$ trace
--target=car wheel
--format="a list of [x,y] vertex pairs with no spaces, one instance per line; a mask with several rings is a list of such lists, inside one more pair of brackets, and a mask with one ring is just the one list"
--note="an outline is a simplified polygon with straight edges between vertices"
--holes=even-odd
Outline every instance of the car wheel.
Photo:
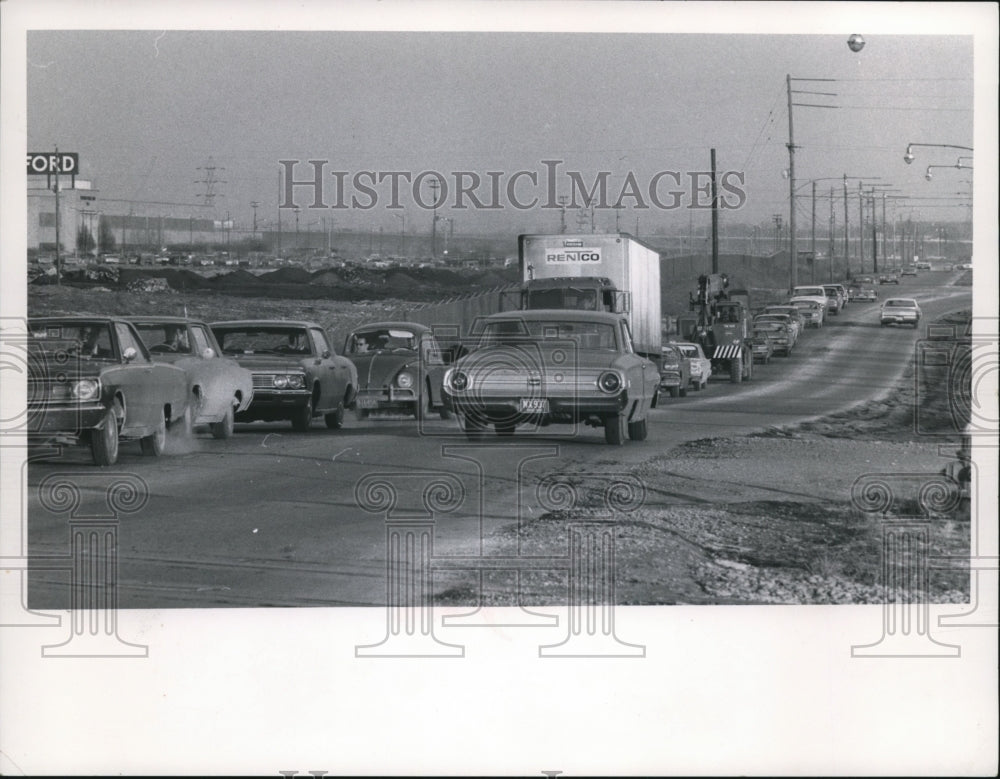
[[699,382],[695,382],[695,383],[691,385],[691,389],[696,392],[700,391],[702,387],[702,386]]
[[707,388],[707,379],[704,379],[701,384],[700,389],[703,390]]
[[142,454],[148,456],[157,457],[161,455],[164,449],[166,437],[166,428],[165,419],[161,418],[154,432],[144,437],[140,438],[140,446]]
[[187,440],[191,438],[192,434],[192,410],[190,405],[188,405],[181,419],[173,421],[168,429],[169,436],[175,440]]
[[739,358],[735,358],[730,361],[730,379],[731,383],[741,383],[743,379],[743,371],[742,360]]
[[683,388],[679,388],[679,393],[680,397],[686,397],[687,395],[687,389],[688,388],[684,387]]
[[668,389],[670,397],[675,398],[679,397],[679,387],[671,387]]
[[91,453],[94,464],[100,466],[114,465],[117,461],[119,453],[118,418],[114,407],[107,410],[102,420],[102,428],[91,430],[90,439]]
[[483,437],[485,430],[485,423],[474,417],[466,414],[463,419],[463,428],[466,435],[470,440],[477,440]]
[[515,434],[516,425],[513,423],[496,423],[494,426],[496,434],[499,436],[509,437]]
[[221,440],[227,439],[232,436],[234,428],[234,409],[229,406],[222,420],[218,422],[210,424],[210,428],[213,438]]
[[635,441],[642,441],[646,440],[648,431],[646,418],[638,421],[628,423],[628,427],[627,427],[629,439]]
[[328,413],[324,416],[325,423],[328,429],[340,429],[343,425],[345,411],[343,402],[341,401],[334,412]]
[[310,397],[306,404],[301,409],[297,410],[291,420],[292,429],[297,432],[304,432],[308,430],[310,426],[313,414],[313,407],[312,398]]
[[625,441],[627,430],[627,419],[625,415],[621,414],[610,414],[604,417],[604,430],[606,443],[610,445],[622,445]]

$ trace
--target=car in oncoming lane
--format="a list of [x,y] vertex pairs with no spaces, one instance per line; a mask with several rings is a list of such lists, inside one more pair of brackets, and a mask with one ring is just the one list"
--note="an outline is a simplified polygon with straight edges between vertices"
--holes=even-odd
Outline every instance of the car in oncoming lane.
[[225,439],[232,435],[235,415],[247,409],[253,396],[252,374],[234,360],[224,357],[212,331],[205,323],[180,317],[156,316],[138,316],[130,318],[147,347],[154,361],[174,365],[184,370],[188,377],[188,395],[192,410],[192,426],[208,425],[214,438]]
[[264,320],[242,320],[209,323],[224,354],[234,359],[252,373],[253,397],[248,408],[235,416],[236,422],[289,420],[295,431],[307,431],[314,417],[322,415],[328,428],[337,429],[343,425],[345,409],[353,407],[357,383],[357,370],[351,361],[335,353],[325,330],[318,324],[306,321]]
[[412,414],[421,420],[433,412],[445,419],[450,418],[450,412],[444,404],[442,385],[447,353],[442,350],[431,329],[423,324],[393,321],[369,323],[356,328],[346,338],[343,355],[354,363],[358,376],[358,385],[356,395],[356,409],[359,417],[363,418],[376,411]]
[[880,326],[886,326],[890,324],[909,324],[916,330],[922,313],[917,301],[911,298],[889,298],[883,302],[880,313]]
[[656,402],[661,378],[655,363],[636,354],[626,316],[618,313],[565,310],[526,310],[493,314],[481,320],[480,336],[472,351],[451,365],[444,376],[445,397],[450,407],[461,415],[466,436],[473,439],[482,437],[487,425],[493,425],[498,436],[513,435],[518,425],[580,424],[603,428],[606,444],[621,445],[627,437],[638,442],[647,438],[647,415]]
[[190,425],[187,375],[179,367],[154,363],[138,333],[128,321],[113,317],[32,317],[28,323],[27,431],[29,443],[89,444],[93,463],[104,466],[113,465],[119,460],[119,442],[139,439],[142,454],[157,457],[164,451],[167,431],[186,433]]

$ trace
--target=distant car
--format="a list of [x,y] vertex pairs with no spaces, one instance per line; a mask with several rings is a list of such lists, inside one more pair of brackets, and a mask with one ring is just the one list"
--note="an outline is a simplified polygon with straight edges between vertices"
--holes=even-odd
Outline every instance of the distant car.
[[790,325],[785,323],[774,321],[761,321],[759,322],[755,320],[753,326],[754,333],[767,333],[772,341],[774,352],[779,352],[786,357],[790,355],[794,346],[794,342]]
[[873,288],[866,288],[858,291],[855,300],[862,302],[873,302],[878,300],[878,292]]
[[818,328],[822,327],[824,323],[826,306],[825,303],[818,302],[813,296],[807,297],[792,297],[789,303],[798,308],[806,325]]
[[857,286],[866,285],[871,285],[875,283],[875,281],[872,276],[861,276],[856,279]]
[[499,436],[513,435],[518,424],[581,424],[603,428],[606,444],[621,445],[627,437],[639,441],[647,437],[647,415],[656,401],[660,380],[655,363],[636,354],[626,318],[621,314],[570,310],[528,310],[497,313],[483,319],[477,346],[447,369],[444,381],[445,396],[450,407],[462,415],[465,434],[473,440],[481,437],[487,425],[493,425]]
[[915,265],[916,270],[920,271],[921,270],[932,270],[932,264],[929,262],[916,262]]
[[883,274],[879,276],[879,284],[899,284],[899,277],[895,274]]
[[880,315],[880,324],[884,326],[891,324],[909,324],[917,328],[921,315],[921,311],[916,301],[909,298],[889,298],[883,302]]
[[353,407],[357,385],[357,370],[351,361],[335,353],[326,332],[320,325],[305,321],[261,320],[211,322],[211,328],[225,355],[234,359],[253,375],[253,397],[249,407],[235,417],[235,422],[290,420],[294,431],[307,431],[314,416],[323,416],[328,428],[335,429],[342,427],[345,409]]
[[753,318],[753,326],[755,327],[760,323],[778,323],[787,326],[791,341],[791,347],[796,344],[799,332],[799,322],[787,314],[781,313],[762,313]]
[[828,286],[832,286],[838,291],[841,301],[842,308],[848,301],[848,293],[847,288],[845,285],[838,283],[834,283],[829,285],[824,285],[824,287]]
[[973,268],[972,263],[961,263],[954,266],[956,270],[972,270]]
[[823,288],[828,301],[828,313],[831,315],[838,315],[843,306],[843,302],[841,298],[840,291],[832,285],[826,285]]
[[774,351],[774,346],[771,334],[767,329],[754,329],[751,334],[750,341],[753,359],[757,362],[765,364],[769,363]]
[[661,359],[659,368],[660,376],[660,389],[668,392],[671,397],[686,396],[688,387],[691,382],[691,373],[690,364],[681,351],[673,342],[661,345]]
[[364,417],[373,411],[402,412],[423,418],[434,411],[443,419],[450,418],[450,412],[444,404],[442,383],[446,365],[446,357],[430,328],[424,325],[410,322],[377,322],[358,327],[347,336],[343,355],[354,363],[358,374],[356,406],[359,417]]
[[37,317],[29,320],[27,405],[29,443],[50,443],[89,444],[93,463],[104,466],[113,465],[118,461],[120,441],[139,439],[143,455],[158,456],[164,451],[168,429],[186,432],[190,423],[187,377],[183,370],[174,366],[154,363],[134,327],[120,317]]
[[901,271],[901,276],[917,276],[918,274],[917,268],[914,266],[905,266]]
[[675,346],[679,349],[689,365],[690,385],[693,390],[698,391],[705,388],[712,373],[711,360],[706,357],[700,344],[685,342],[675,342]]
[[172,364],[184,370],[189,380],[188,395],[192,410],[192,426],[209,425],[213,438],[226,439],[232,435],[235,415],[246,410],[253,396],[252,374],[232,359],[224,357],[212,331],[205,323],[179,317],[142,316],[130,318],[147,347],[154,361]]

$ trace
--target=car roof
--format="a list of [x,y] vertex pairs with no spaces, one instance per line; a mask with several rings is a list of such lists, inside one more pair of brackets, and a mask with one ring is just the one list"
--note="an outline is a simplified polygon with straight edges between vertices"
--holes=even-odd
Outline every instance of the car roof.
[[624,315],[605,312],[585,311],[570,309],[541,309],[537,310],[522,310],[496,313],[486,317],[486,321],[526,320],[531,321],[585,321],[615,324],[623,319]]
[[62,316],[48,315],[50,316],[30,317],[28,319],[29,323],[60,322],[102,322],[111,323],[115,322],[128,323],[130,318],[118,316],[96,315],[92,316],[84,315],[70,315]]
[[229,327],[290,327],[313,328],[323,329],[322,326],[314,322],[294,320],[262,320],[232,320],[211,322],[210,327],[222,326]]
[[148,323],[192,324],[205,324],[200,320],[192,319],[187,317],[173,316],[166,316],[145,315],[141,316],[130,316],[126,318],[135,324]]
[[917,300],[910,298],[904,298],[894,297],[892,298],[888,298],[883,302],[886,304],[893,302],[901,302],[910,304],[917,305]]
[[431,328],[426,325],[420,323],[401,321],[382,321],[362,324],[352,328],[351,333],[355,333],[359,331],[374,329],[378,328],[383,329],[408,329],[420,334],[431,332]]

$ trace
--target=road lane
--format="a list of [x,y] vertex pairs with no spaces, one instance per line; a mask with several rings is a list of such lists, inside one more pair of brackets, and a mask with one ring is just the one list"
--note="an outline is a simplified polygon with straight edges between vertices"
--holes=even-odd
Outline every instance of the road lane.
[[[294,433],[284,424],[237,425],[237,434],[227,442],[199,436],[187,447],[156,460],[138,456],[138,444],[129,444],[114,471],[133,473],[149,485],[149,502],[140,512],[122,517],[119,526],[119,605],[128,609],[205,606],[382,605],[385,601],[385,515],[359,509],[354,488],[366,475],[398,473],[401,503],[421,503],[408,475],[430,472],[456,473],[466,493],[461,508],[435,517],[434,555],[467,555],[511,552],[489,540],[518,517],[541,513],[534,486],[546,474],[566,472],[623,472],[690,439],[736,435],[834,412],[890,391],[903,373],[926,324],[947,311],[971,307],[971,288],[933,287],[912,280],[890,294],[920,298],[925,315],[919,330],[878,327],[878,304],[851,303],[822,329],[804,332],[791,356],[756,366],[753,382],[736,386],[717,378],[706,390],[677,399],[665,398],[652,414],[648,441],[613,448],[606,446],[600,429],[584,428],[576,439],[560,435],[569,429],[555,427],[508,439],[489,438],[475,445],[465,440],[455,421],[430,420],[422,436],[413,419],[348,420],[343,430],[327,431],[318,420],[308,433]],[[52,515],[39,503],[38,486],[45,479],[61,473],[81,481],[85,505],[102,499],[99,475],[83,450],[70,450],[61,459],[31,464],[28,476],[29,554],[66,555],[69,535],[66,515]],[[67,608],[67,574],[32,571],[29,604],[35,608]],[[518,462],[531,456],[523,490],[517,489]]]

